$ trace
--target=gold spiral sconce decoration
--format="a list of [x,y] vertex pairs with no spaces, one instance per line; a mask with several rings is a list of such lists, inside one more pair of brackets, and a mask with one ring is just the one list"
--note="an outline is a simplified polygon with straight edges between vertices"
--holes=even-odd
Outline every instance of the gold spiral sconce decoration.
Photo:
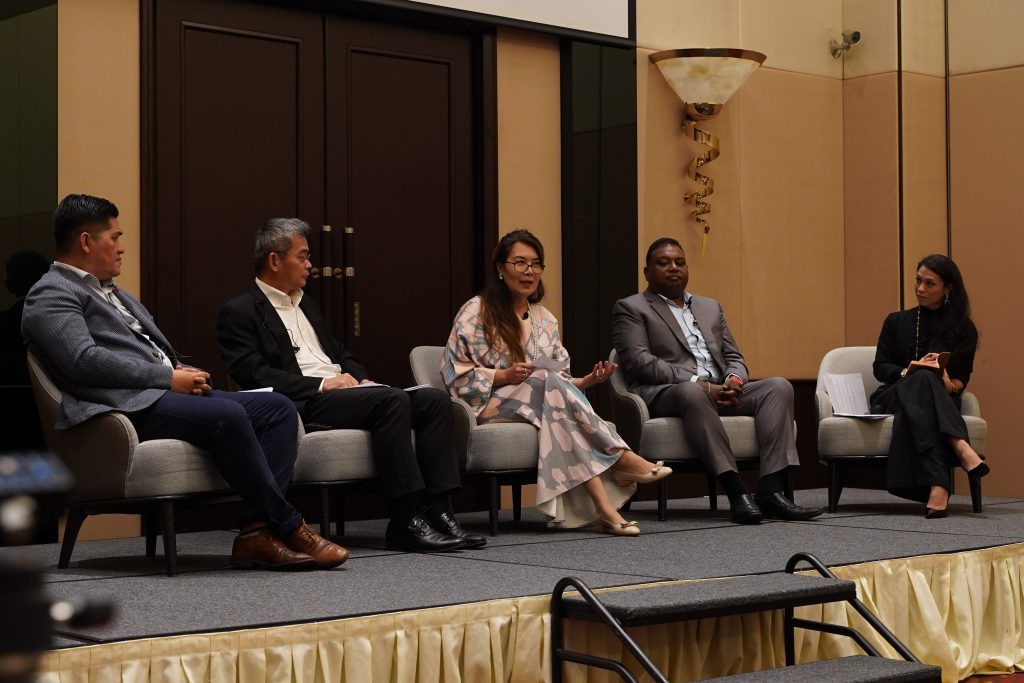
[[698,122],[710,119],[720,112],[724,104],[766,59],[764,54],[748,50],[729,48],[688,48],[662,51],[652,54],[650,58],[685,106],[684,112],[684,129],[690,138],[709,148],[691,160],[687,166],[687,175],[699,185],[696,191],[684,193],[684,201],[696,205],[691,214],[702,227],[701,256],[705,256],[711,225],[705,217],[711,210],[709,203],[703,200],[714,192],[714,180],[698,170],[720,156],[719,139],[707,130],[696,126]]
[[707,146],[708,150],[694,157],[687,166],[687,175],[700,185],[699,189],[684,194],[684,201],[695,204],[695,209],[690,213],[703,228],[703,234],[701,240],[701,257],[705,255],[711,225],[703,216],[711,212],[710,204],[702,200],[714,193],[714,180],[697,170],[715,159],[720,155],[719,139],[709,131],[696,126],[697,122],[713,117],[721,109],[721,105],[697,105],[687,104],[684,126],[688,136],[698,143]]

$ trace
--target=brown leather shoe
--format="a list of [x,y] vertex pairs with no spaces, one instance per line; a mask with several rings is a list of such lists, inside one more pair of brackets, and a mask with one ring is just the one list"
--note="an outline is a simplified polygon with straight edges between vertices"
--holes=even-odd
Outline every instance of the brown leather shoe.
[[312,570],[318,565],[312,556],[291,550],[266,527],[240,533],[234,540],[230,563],[233,568],[253,568],[286,571]]
[[313,558],[318,568],[327,569],[336,567],[345,562],[349,555],[348,550],[323,538],[303,522],[295,531],[284,539],[285,544],[291,549],[299,553],[303,553]]

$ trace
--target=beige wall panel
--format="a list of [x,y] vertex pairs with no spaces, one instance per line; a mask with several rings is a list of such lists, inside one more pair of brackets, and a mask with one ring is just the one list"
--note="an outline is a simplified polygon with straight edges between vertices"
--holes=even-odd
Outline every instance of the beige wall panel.
[[70,193],[86,193],[105,197],[116,203],[120,211],[120,223],[125,232],[122,241],[126,248],[119,285],[137,296],[140,289],[140,175],[139,4],[137,0],[58,0],[58,198]]
[[904,282],[905,302],[914,303],[913,276],[917,262],[925,255],[935,253],[947,254],[946,181],[945,79],[906,72],[903,78],[903,93],[904,245]]
[[1024,24],[1024,3],[1019,0],[949,0],[948,14],[949,34],[950,74],[961,74],[1024,65],[1024,43],[1019,34]]
[[[743,273],[742,334],[737,336],[754,376],[781,375],[794,379],[815,377],[821,359],[828,350],[844,344],[843,150],[842,81],[761,68],[740,92],[742,249],[733,256],[729,274]],[[734,309],[732,319],[739,319]]]
[[560,320],[562,308],[561,236],[560,81],[560,54],[558,38],[529,32],[500,29],[497,40],[499,235],[518,228],[529,229],[543,242],[547,267],[544,279],[546,294],[544,303]]
[[945,34],[945,0],[901,0],[902,47],[902,63],[903,71],[945,78],[946,39]]
[[839,37],[842,30],[843,0],[740,0],[740,47],[760,51],[768,56],[764,66],[777,69],[842,79],[842,62],[831,57],[828,48],[830,39]]
[[[642,260],[651,241],[662,236],[673,236],[684,246],[690,264],[691,290],[721,300],[727,311],[733,311],[731,322],[733,332],[738,334],[741,328],[740,309],[741,275],[737,275],[737,262],[741,248],[741,228],[739,166],[741,155],[739,120],[740,102],[738,96],[726,104],[719,116],[701,125],[720,138],[721,157],[702,168],[702,172],[715,180],[715,191],[708,199],[712,211],[705,216],[713,226],[706,256],[700,257],[700,245],[703,228],[690,216],[694,206],[683,201],[683,194],[696,188],[696,183],[685,174],[685,167],[695,155],[707,149],[685,136],[681,125],[683,118],[682,104],[648,58],[650,51],[639,50],[637,59],[638,77],[638,115],[639,213],[638,254]],[[641,262],[638,280],[638,289],[646,288]]]
[[[87,517],[77,537],[77,541],[99,540],[103,539],[136,537],[141,535],[141,516],[132,514],[104,514]],[[59,523],[58,535],[59,540],[63,541],[66,519],[62,517]]]
[[876,345],[884,316],[899,308],[899,181],[898,94],[896,73],[889,73],[843,81],[845,242],[846,322],[846,345]]
[[710,3],[702,0],[638,0],[636,4],[637,47],[658,50],[691,47],[739,47],[739,0],[716,0]]
[[951,141],[952,253],[964,276],[981,339],[970,389],[979,396],[983,416],[989,425],[988,454],[996,475],[985,480],[984,491],[990,495],[1021,496],[1024,492],[1024,459],[1017,457],[1024,434],[1019,400],[1007,400],[1007,388],[1024,384],[1024,365],[1005,361],[1017,357],[1024,327],[1021,316],[1011,307],[1010,274],[1016,256],[1024,251],[1024,232],[1020,228],[1020,218],[1024,213],[1024,195],[1021,191],[1019,162],[1024,156],[1024,122],[1019,113],[1024,110],[1024,67],[951,78],[950,88]]
[[844,78],[853,78],[895,71],[898,67],[897,48],[897,20],[896,3],[891,0],[843,0],[843,25],[832,38],[840,41],[842,30],[859,30],[862,34],[862,40],[855,45],[839,60],[842,64]]

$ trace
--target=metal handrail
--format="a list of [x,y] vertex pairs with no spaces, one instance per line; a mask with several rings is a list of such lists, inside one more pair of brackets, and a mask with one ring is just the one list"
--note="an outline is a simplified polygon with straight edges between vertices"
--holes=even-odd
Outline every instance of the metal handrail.
[[[787,664],[792,664],[791,656],[793,647],[792,626],[851,636],[871,656],[881,656],[874,648],[867,644],[860,633],[850,628],[795,618],[792,614],[792,608],[787,608],[785,616],[785,632]],[[857,612],[903,659],[909,662],[921,663],[919,659],[874,615],[858,597],[846,600]],[[839,579],[818,558],[809,553],[800,552],[793,555],[786,564],[785,572],[793,574],[800,563],[804,561],[822,576],[831,579]],[[848,633],[840,633],[843,629],[856,633],[860,638],[855,637]]]
[[597,616],[607,625],[656,683],[670,683],[667,679],[604,606],[593,592],[582,580],[570,576],[562,579],[557,583],[552,593],[551,604],[551,629],[553,660],[552,665],[552,683],[561,683],[563,679],[562,662],[567,661],[601,668],[618,673],[621,678],[629,683],[638,683],[638,679],[621,663],[617,661],[568,650],[563,647],[564,635],[563,627],[564,609],[562,602],[564,591],[570,586],[577,590]]

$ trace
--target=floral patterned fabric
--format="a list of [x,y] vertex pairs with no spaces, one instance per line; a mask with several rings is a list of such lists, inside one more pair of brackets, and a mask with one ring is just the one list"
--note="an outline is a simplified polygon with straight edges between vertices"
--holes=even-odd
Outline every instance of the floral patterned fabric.
[[[600,478],[613,505],[618,508],[632,495],[637,485],[619,486],[614,480],[612,466],[628,446],[595,412],[583,393],[572,384],[568,369],[561,371],[536,369],[525,382],[493,388],[496,371],[513,365],[507,351],[488,346],[480,319],[481,299],[474,297],[465,304],[457,315],[444,354],[441,371],[444,382],[451,395],[465,401],[477,415],[478,421],[525,421],[539,428],[539,446],[537,508],[550,518],[549,526],[575,527],[595,522],[597,515],[592,499],[580,485],[596,476]],[[530,318],[521,321],[523,342],[528,362],[541,356],[568,363],[569,354],[561,344],[557,320],[545,307],[534,304]]]

